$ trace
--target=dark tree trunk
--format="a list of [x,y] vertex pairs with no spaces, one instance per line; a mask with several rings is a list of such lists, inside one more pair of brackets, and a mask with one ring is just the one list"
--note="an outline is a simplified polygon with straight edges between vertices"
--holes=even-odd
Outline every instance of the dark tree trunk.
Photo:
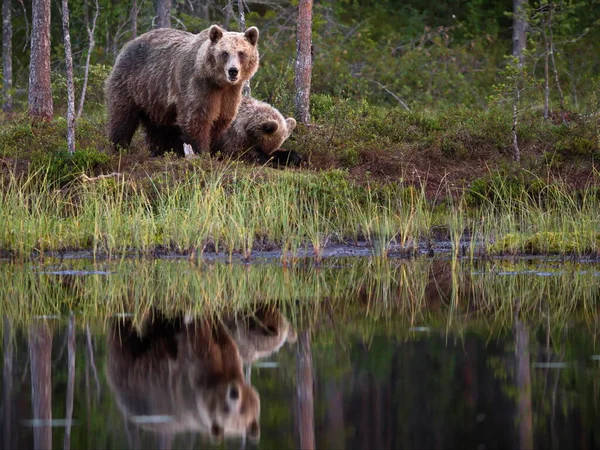
[[33,12],[32,19],[31,47],[28,104],[29,114],[35,121],[39,120],[50,121],[53,115],[53,108],[50,77],[50,21],[51,13],[50,0],[32,0],[32,8]]
[[3,35],[3,50],[2,54],[3,66],[3,103],[2,110],[9,113],[12,109],[12,29],[12,21],[11,0],[3,0],[2,9]]
[[156,28],[171,28],[171,17],[170,13],[172,6],[172,0],[156,0],[156,9],[157,17]]
[[68,151],[72,154],[75,150],[75,99],[74,92],[73,69],[73,65],[71,45],[69,26],[69,11],[68,0],[62,0],[62,20],[64,43],[66,70],[67,98],[67,141]]
[[528,25],[527,18],[527,0],[513,0],[513,34],[512,38],[513,44],[513,54],[518,60],[519,67],[522,67],[524,63],[524,51],[526,47],[527,29]]
[[313,377],[311,343],[310,332],[306,329],[298,337],[296,360],[297,419],[298,423],[298,433],[299,437],[298,448],[305,449],[315,449],[314,416]]
[[296,94],[295,98],[297,118],[301,123],[307,123],[310,119],[309,108],[312,66],[312,4],[312,0],[299,0],[299,9],[297,31],[297,57],[295,67],[295,82]]
[[47,323],[43,321],[39,321],[30,325],[29,332],[29,350],[32,394],[31,398],[32,402],[33,419],[37,421],[36,425],[33,429],[34,441],[34,449],[51,449],[52,445],[52,433],[51,422],[52,418],[51,401],[51,361],[52,335]]

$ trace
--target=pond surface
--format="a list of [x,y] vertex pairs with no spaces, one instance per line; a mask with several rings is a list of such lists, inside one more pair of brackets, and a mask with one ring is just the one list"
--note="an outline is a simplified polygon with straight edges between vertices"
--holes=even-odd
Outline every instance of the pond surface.
[[327,259],[320,267],[304,262],[290,269],[266,260],[250,265],[220,263],[198,264],[185,260],[92,262],[85,260],[22,264],[0,263],[0,312],[3,318],[2,448],[370,448],[600,448],[600,266],[590,263],[569,264],[550,260],[463,262],[456,260],[382,260],[375,258]]

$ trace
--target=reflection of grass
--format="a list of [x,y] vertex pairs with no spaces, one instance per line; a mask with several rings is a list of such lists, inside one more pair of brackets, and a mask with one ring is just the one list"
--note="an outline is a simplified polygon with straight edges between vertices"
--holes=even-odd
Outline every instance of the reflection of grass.
[[560,270],[541,267],[542,274],[531,273],[532,264],[524,263],[511,264],[507,262],[478,263],[477,268],[459,261],[399,260],[378,257],[369,259],[343,259],[332,261],[337,265],[297,265],[291,268],[273,265],[213,264],[194,264],[184,260],[141,262],[127,259],[93,265],[87,261],[69,261],[69,268],[104,271],[111,273],[80,276],[42,273],[57,269],[49,266],[31,267],[8,263],[0,265],[0,313],[17,323],[27,323],[34,316],[66,316],[70,310],[92,323],[103,322],[115,314],[133,314],[136,321],[156,307],[168,315],[186,313],[219,315],[223,313],[253,308],[258,302],[275,305],[300,328],[310,324],[334,330],[351,322],[367,336],[382,328],[395,335],[409,335],[410,327],[429,326],[458,332],[474,321],[481,321],[494,329],[505,330],[511,326],[517,306],[523,319],[533,323],[565,324],[572,317],[579,316],[592,323],[597,323],[600,289],[593,267],[564,264]]

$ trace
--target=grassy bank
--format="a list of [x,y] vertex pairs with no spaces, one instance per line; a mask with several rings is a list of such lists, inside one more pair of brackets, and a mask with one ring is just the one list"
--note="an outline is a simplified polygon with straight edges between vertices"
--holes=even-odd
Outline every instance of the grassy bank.
[[206,252],[218,252],[250,259],[255,250],[282,249],[281,260],[287,264],[296,261],[300,249],[312,249],[315,259],[320,260],[325,246],[335,243],[355,244],[365,242],[379,255],[428,249],[439,239],[450,240],[454,253],[471,254],[524,253],[597,254],[600,248],[600,198],[596,173],[586,188],[576,191],[556,178],[549,182],[536,178],[534,183],[524,185],[505,177],[491,177],[475,186],[458,192],[450,185],[443,186],[447,193],[438,200],[427,198],[425,184],[419,187],[391,184],[360,185],[350,179],[346,172],[337,170],[317,174],[298,171],[282,171],[238,165],[210,167],[211,161],[197,161],[182,169],[178,166],[156,174],[133,178],[118,174],[104,178],[79,178],[62,187],[50,181],[46,172],[39,172],[26,179],[8,178],[0,194],[0,249],[18,259],[53,252],[84,249],[91,250],[95,256],[136,254],[141,255],[170,252],[201,257]]
[[522,160],[518,165],[511,156],[510,117],[503,110],[471,111],[464,109],[438,113],[414,112],[316,95],[312,104],[314,125],[299,128],[285,145],[303,155],[306,163],[299,169],[276,170],[204,157],[189,161],[169,155],[151,159],[138,133],[129,152],[114,154],[106,138],[103,110],[78,120],[77,151],[71,156],[66,151],[64,119],[34,126],[22,117],[7,122],[0,133],[0,176],[3,188],[0,194],[0,251],[18,258],[71,250],[91,250],[95,256],[171,252],[200,256],[210,251],[250,258],[256,250],[281,249],[283,263],[293,263],[300,249],[310,249],[318,261],[329,243],[368,243],[378,255],[431,249],[438,240],[451,240],[453,252],[472,255],[514,253],[597,255],[600,247],[599,225],[600,179],[594,161],[600,155],[596,117],[571,117],[568,122],[542,121],[538,116],[525,114],[518,123]]

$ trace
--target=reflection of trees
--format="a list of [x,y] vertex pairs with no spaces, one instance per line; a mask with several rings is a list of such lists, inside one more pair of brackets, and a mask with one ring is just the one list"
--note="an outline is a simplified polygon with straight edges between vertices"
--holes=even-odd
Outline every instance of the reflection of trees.
[[3,407],[2,419],[3,421],[3,444],[5,449],[9,449],[14,447],[12,440],[13,419],[12,414],[13,407],[12,400],[13,386],[12,388],[13,366],[13,337],[11,331],[11,324],[7,317],[3,317],[3,402],[2,400]]
[[305,449],[315,449],[314,410],[313,383],[313,371],[310,330],[304,330],[298,337],[296,353],[296,414],[297,418],[296,422],[298,439],[298,448]]
[[532,410],[530,360],[530,349],[529,330],[516,314],[514,324],[516,372],[517,398],[517,414],[519,441],[519,447],[522,449],[529,449],[533,448],[533,429]]
[[48,325],[45,321],[35,321],[29,327],[29,348],[31,379],[31,396],[34,424],[33,428],[34,444],[34,449],[50,449],[52,446],[52,432],[51,423],[52,417],[51,392],[52,388],[51,367],[52,334]]

